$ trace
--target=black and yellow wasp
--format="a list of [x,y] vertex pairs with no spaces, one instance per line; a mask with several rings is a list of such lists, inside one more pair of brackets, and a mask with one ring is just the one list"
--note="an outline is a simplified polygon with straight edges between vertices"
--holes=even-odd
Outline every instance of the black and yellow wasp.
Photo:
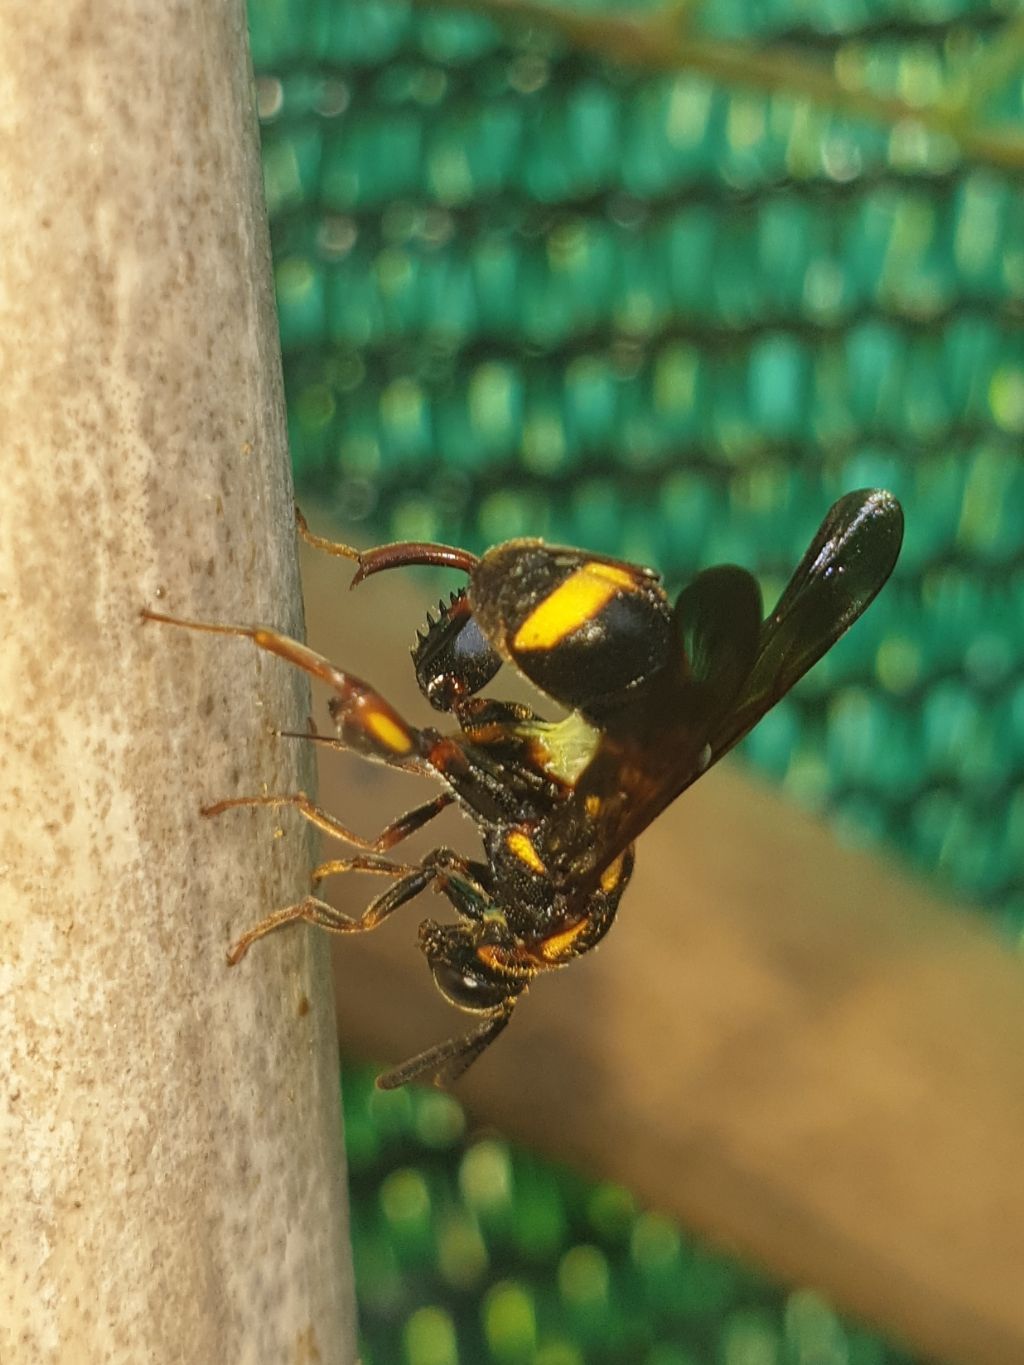
[[[300,515],[300,532],[317,547],[358,562],[354,584],[384,570],[407,565],[446,566],[468,574],[468,581],[418,635],[412,655],[419,687],[434,707],[453,716],[458,729],[415,728],[368,684],[297,642],[268,628],[200,623],[144,611],[145,619],[246,638],[329,684],[338,744],[381,762],[440,780],[442,793],[391,823],[373,839],[361,838],[300,794],[230,798],[205,809],[211,816],[237,806],[293,806],[323,831],[364,851],[318,867],[313,882],[342,871],[367,870],[394,880],[355,920],[313,894],[265,918],[235,943],[228,960],[237,963],[253,941],[282,924],[301,919],[339,933],[368,931],[431,884],[451,902],[456,923],[422,922],[419,941],[439,990],[454,1006],[481,1018],[468,1034],[428,1049],[378,1079],[385,1089],[422,1077],[443,1083],[455,1080],[507,1026],[517,1002],[537,973],[562,966],[599,943],[610,927],[634,866],[634,841],[659,813],[733,747],[858,618],[888,579],[901,547],[903,519],[899,503],[885,491],[861,489],[834,503],[775,608],[764,618],[757,581],[741,567],[719,566],[701,572],[671,605],[654,571],[619,560],[522,538],[502,544],[482,555],[432,543],[400,543],[362,552],[310,535]],[[412,865],[382,855],[454,802],[472,819],[482,840],[483,858],[470,859],[442,846]],[[505,663],[570,713],[550,723],[527,707],[478,695]]]

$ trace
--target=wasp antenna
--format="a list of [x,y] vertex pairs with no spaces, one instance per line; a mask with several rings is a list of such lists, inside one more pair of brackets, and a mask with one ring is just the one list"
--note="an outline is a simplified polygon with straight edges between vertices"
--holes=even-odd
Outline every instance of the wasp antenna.
[[376,1078],[376,1088],[383,1090],[395,1089],[415,1080],[425,1080],[442,1089],[457,1080],[506,1027],[511,1017],[514,1002],[510,1002],[468,1034],[434,1046]]

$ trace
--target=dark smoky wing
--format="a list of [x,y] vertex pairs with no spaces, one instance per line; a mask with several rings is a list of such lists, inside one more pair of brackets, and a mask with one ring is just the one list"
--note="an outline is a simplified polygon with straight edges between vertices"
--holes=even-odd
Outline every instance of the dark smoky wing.
[[901,507],[889,493],[863,489],[843,496],[830,510],[775,608],[763,623],[753,623],[753,597],[742,570],[714,569],[701,573],[676,604],[678,637],[691,664],[685,676],[677,676],[650,713],[652,723],[642,735],[604,737],[595,758],[577,783],[579,794],[603,799],[594,834],[598,852],[585,880],[589,884],[680,794],[738,742],[825,653],[867,608],[889,577],[898,556],[904,530]]
[[831,647],[863,613],[889,578],[898,556],[903,537],[903,515],[899,504],[887,491],[861,490],[846,495],[833,505],[779,601],[761,627],[759,647],[748,678],[731,711],[725,715],[709,737],[714,761],[732,747]]
[[698,710],[721,710],[728,706],[745,682],[755,661],[760,641],[762,605],[759,587],[750,572],[734,566],[720,566],[703,571],[681,592],[673,612],[674,641],[677,665],[692,687],[706,691],[706,699],[698,704]]
[[755,579],[746,571],[731,565],[704,570],[680,594],[672,614],[674,658],[642,703],[609,722],[594,757],[576,784],[576,795],[585,808],[596,797],[598,805],[591,827],[598,852],[599,873],[676,797],[713,762],[710,739],[728,721],[758,656],[762,619],[761,596]]

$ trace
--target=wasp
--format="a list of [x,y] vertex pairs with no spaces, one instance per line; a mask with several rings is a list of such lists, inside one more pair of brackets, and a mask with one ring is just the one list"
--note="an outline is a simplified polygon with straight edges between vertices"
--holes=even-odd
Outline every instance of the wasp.
[[[457,1079],[506,1028],[517,1004],[537,974],[562,967],[600,943],[611,926],[634,867],[634,841],[661,812],[737,743],[859,617],[886,582],[898,557],[903,533],[902,508],[886,491],[860,489],[833,504],[775,607],[765,617],[757,580],[743,568],[724,565],[703,570],[671,603],[655,571],[622,560],[530,539],[510,540],[478,556],[454,547],[424,542],[396,543],[361,552],[311,534],[299,513],[299,530],[314,546],[357,563],[352,586],[382,571],[416,564],[460,570],[468,579],[418,632],[412,654],[418,685],[429,703],[456,723],[447,729],[412,726],[371,685],[275,629],[193,621],[143,611],[146,620],[248,639],[328,685],[337,746],[440,782],[441,793],[390,823],[373,839],[362,838],[301,794],[229,797],[204,810],[210,816],[238,807],[291,806],[321,830],[359,851],[316,868],[311,894],[255,924],[231,949],[228,962],[237,963],[253,942],[281,925],[301,919],[339,934],[370,931],[431,885],[449,901],[455,923],[422,922],[418,938],[438,989],[453,1006],[478,1018],[469,1033],[429,1048],[377,1079],[386,1090],[422,1077],[442,1086]],[[385,855],[452,803],[470,817],[480,837],[483,857],[473,859],[441,846],[412,864]],[[385,876],[391,883],[356,919],[314,894],[323,878],[352,870]],[[503,666],[511,666],[568,714],[550,722],[526,706],[480,695]]]

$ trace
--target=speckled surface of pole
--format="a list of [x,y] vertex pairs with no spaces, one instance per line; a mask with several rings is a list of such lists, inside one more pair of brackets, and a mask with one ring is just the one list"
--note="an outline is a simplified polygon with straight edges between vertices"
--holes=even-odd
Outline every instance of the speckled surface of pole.
[[140,608],[301,629],[277,336],[243,8],[240,0],[6,2],[0,9],[0,587],[4,627],[0,677],[0,1352],[4,1365],[119,1362],[352,1362],[355,1353],[333,1013],[324,946],[304,927],[275,935],[231,970],[224,949],[243,928],[305,890],[310,844],[294,822],[247,810],[203,821],[200,803],[262,789],[292,790],[310,780],[302,746],[275,738],[274,728],[304,728],[309,694],[292,669],[241,641],[141,625]]

